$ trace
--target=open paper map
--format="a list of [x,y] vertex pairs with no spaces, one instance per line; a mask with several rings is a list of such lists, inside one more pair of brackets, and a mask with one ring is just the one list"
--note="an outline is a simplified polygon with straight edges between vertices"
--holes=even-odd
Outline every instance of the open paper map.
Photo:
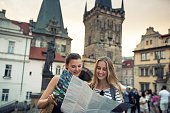
[[88,86],[86,82],[83,81],[66,70],[64,70],[55,89],[53,93],[55,96],[55,98],[56,102],[61,104],[61,111],[65,113],[109,113],[112,111],[116,112],[120,112],[125,110],[132,106],[130,105],[125,103],[121,103],[100,95],[96,93]]

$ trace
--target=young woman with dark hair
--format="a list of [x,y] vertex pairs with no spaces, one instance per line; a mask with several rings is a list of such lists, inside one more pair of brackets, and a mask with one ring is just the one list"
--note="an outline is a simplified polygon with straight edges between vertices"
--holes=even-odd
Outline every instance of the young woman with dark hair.
[[[46,89],[40,98],[37,104],[37,108],[39,109],[43,109],[46,108],[49,104],[53,104],[54,106],[53,111],[52,109],[52,113],[62,113],[60,109],[60,106],[62,105],[58,105],[54,100],[54,97],[52,93],[56,86],[59,80],[60,76],[54,76],[51,80]],[[81,56],[79,54],[75,53],[70,53],[66,58],[65,64],[65,68],[74,75],[78,77],[82,70],[82,65]]]

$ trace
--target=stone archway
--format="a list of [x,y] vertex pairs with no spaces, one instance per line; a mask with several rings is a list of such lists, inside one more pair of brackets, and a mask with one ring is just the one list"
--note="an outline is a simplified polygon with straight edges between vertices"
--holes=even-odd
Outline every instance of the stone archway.
[[79,76],[79,78],[85,81],[90,82],[92,78],[93,74],[89,69],[85,68],[83,68]]

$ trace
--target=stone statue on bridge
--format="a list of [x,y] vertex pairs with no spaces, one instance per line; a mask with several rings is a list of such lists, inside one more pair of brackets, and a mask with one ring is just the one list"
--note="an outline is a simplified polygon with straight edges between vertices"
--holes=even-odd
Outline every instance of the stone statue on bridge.
[[48,42],[48,47],[47,51],[45,64],[43,70],[43,75],[46,75],[44,74],[48,75],[52,74],[52,64],[55,58],[55,52],[56,48],[54,48],[54,42],[52,41],[50,42]]

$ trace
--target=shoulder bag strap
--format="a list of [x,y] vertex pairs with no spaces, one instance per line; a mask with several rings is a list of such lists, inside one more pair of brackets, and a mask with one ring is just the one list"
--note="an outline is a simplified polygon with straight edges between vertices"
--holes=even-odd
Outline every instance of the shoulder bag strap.
[[110,91],[112,99],[116,101],[115,94],[116,93],[115,88],[113,85],[110,85]]
[[94,85],[90,84],[89,87],[93,90],[94,89]]

